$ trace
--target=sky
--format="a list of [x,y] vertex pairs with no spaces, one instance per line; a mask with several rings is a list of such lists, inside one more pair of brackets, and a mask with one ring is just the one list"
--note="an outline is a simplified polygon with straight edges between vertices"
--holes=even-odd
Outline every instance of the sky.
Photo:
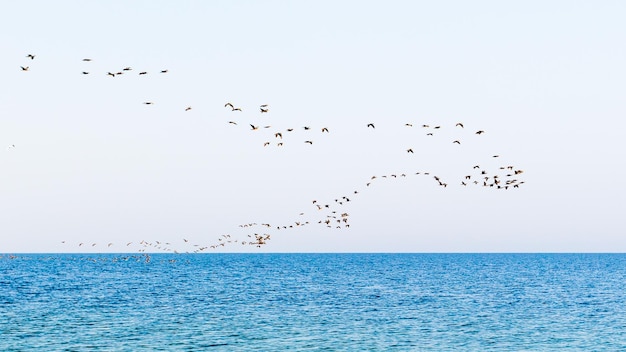
[[[0,21],[0,253],[35,252],[267,252],[626,252],[626,227],[623,222],[626,163],[625,121],[626,63],[626,3],[619,1],[290,1],[14,1],[1,4]],[[499,189],[470,183],[483,177],[479,171],[524,183],[517,188]],[[505,165],[524,172],[507,178]],[[255,233],[266,243],[257,248]],[[227,101],[242,111],[231,111]]]

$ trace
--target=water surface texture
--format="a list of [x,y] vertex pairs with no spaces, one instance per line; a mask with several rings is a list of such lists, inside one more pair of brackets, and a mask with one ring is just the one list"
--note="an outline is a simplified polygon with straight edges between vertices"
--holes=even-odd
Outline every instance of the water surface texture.
[[582,350],[626,351],[626,255],[618,254],[199,254],[169,255],[106,254],[14,255],[4,254],[0,262],[0,351],[201,351],[370,351]]

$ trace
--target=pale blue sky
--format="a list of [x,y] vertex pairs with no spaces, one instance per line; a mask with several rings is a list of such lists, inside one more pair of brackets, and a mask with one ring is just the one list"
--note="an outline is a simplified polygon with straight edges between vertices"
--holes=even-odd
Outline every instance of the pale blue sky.
[[[2,3],[0,15],[0,252],[122,251],[140,248],[124,244],[143,240],[169,242],[180,250],[192,250],[191,244],[213,244],[223,233],[242,240],[252,233],[271,233],[273,239],[261,249],[234,244],[219,251],[321,252],[461,252],[626,251],[626,229],[623,220],[625,158],[626,34],[626,3],[618,1],[427,1],[292,1],[21,1]],[[337,211],[348,212],[351,228],[338,230],[312,225],[291,230],[243,229],[237,225],[252,222],[279,225],[303,221],[317,222],[319,215],[311,200],[328,203],[357,189],[360,193]],[[504,191],[459,185],[475,163],[494,171],[503,164],[524,170],[522,188]],[[416,176],[364,186],[371,176],[428,171],[445,179],[450,187],[438,187],[432,178]],[[442,125],[436,136],[428,137],[421,124]],[[277,147],[273,132],[285,132],[284,147]],[[134,70],[114,78],[105,75],[129,66]],[[244,109],[234,113],[223,107],[228,101]],[[251,132],[249,123],[273,127]],[[267,102],[271,112],[262,115],[257,108]],[[285,128],[296,128],[288,137]],[[375,122],[376,130],[364,127]]]

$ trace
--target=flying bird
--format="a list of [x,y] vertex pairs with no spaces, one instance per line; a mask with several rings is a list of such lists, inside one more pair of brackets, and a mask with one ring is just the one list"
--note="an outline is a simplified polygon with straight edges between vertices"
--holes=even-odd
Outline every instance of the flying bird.
[[459,140],[455,140],[455,141],[452,142],[458,144],[460,145],[461,144]]
[[30,60],[34,60],[35,56],[36,55],[31,54],[27,54],[29,55],[26,55],[26,57],[32,59]]
[[461,126],[459,127],[464,128],[463,124],[459,122],[460,123],[458,123],[454,126]]
[[411,149],[413,148],[410,148],[406,150],[408,154],[409,153],[413,153],[415,152]]
[[375,128],[375,127],[373,123],[369,123],[368,125],[367,123],[367,127]]
[[22,71],[28,71],[29,70],[29,66],[23,67],[25,66],[20,66]]
[[321,131],[322,132],[327,132],[328,133],[329,132],[328,128],[324,127],[323,127]]
[[478,134],[479,135],[485,133],[483,130],[480,130],[478,131],[474,134]]

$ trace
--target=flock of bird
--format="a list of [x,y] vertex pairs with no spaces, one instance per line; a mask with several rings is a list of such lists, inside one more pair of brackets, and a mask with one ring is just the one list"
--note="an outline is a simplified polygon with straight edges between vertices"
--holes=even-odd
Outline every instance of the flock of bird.
[[[175,241],[142,240],[135,242],[118,243],[110,242],[104,244],[95,242],[61,243],[75,247],[94,250],[103,249],[129,252],[134,251],[145,253],[141,260],[150,261],[149,252],[198,253],[233,245],[262,247],[271,240],[273,231],[287,231],[309,226],[319,226],[323,228],[340,230],[350,228],[348,206],[358,199],[361,195],[382,180],[395,180],[416,178],[429,179],[434,185],[444,188],[454,185],[465,187],[482,187],[488,189],[506,190],[518,188],[525,183],[520,178],[524,171],[512,164],[499,165],[498,170],[490,170],[479,165],[472,165],[465,174],[461,175],[455,180],[446,180],[430,171],[416,170],[380,175],[373,175],[367,178],[361,187],[352,190],[327,201],[310,200],[311,210],[300,211],[291,221],[285,223],[249,222],[238,225],[239,230],[246,231],[244,237],[228,234],[223,234],[206,243],[193,243],[185,237]],[[234,115],[226,123],[237,128],[250,126],[246,130],[256,133],[261,133],[264,139],[262,146],[267,147],[271,146],[284,147],[291,137],[297,135],[296,131],[301,131],[306,136],[296,142],[307,144],[312,146],[319,135],[332,135],[333,128],[326,126],[290,126],[279,128],[269,125],[263,125],[256,123],[243,122],[240,114],[244,108],[231,102],[226,102],[223,108]],[[436,125],[428,123],[415,124],[425,138],[431,138],[447,129],[465,130],[464,123],[458,122],[452,126]],[[134,69],[128,65],[120,70],[107,71],[101,74],[114,78],[130,73]],[[265,103],[258,105],[258,114],[270,114],[270,105]],[[486,132],[481,129],[469,131],[469,138],[478,138]],[[461,147],[466,141],[456,137],[447,142]],[[363,129],[376,130],[376,122],[370,122],[362,126]],[[410,154],[415,154],[416,149],[410,145],[403,152]],[[408,122],[396,128],[414,128],[414,123]],[[23,72],[31,72],[31,65],[19,66]],[[25,57],[31,61],[35,60],[36,55],[30,53]],[[143,101],[143,105],[154,105],[154,101]],[[185,106],[180,109],[186,111],[192,110],[192,106]],[[91,63],[92,58],[83,58],[82,62]],[[158,74],[166,74],[170,70],[162,69]],[[138,75],[147,75],[148,71],[139,71]],[[84,76],[92,73],[87,70],[82,70]],[[10,144],[7,149],[13,149],[16,145]],[[500,158],[496,153],[492,158]]]

